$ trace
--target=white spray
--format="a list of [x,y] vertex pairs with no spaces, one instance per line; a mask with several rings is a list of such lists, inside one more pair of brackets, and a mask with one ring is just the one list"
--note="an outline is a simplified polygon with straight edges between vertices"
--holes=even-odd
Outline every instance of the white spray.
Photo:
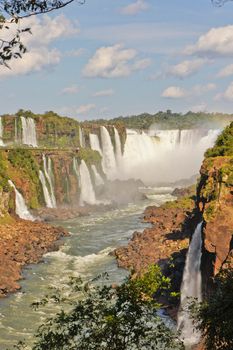
[[[53,205],[49,207],[56,208],[56,200],[54,191],[53,180],[53,176],[52,167],[51,158],[50,160],[49,156],[47,160],[44,154],[43,155],[43,163],[45,178],[47,179],[50,189],[50,191],[48,191],[50,194],[50,200],[52,204]],[[46,182],[45,183],[46,185]]]
[[91,165],[92,171],[93,169],[94,177],[95,185],[98,186],[103,185],[104,183],[104,181],[100,174],[98,172],[95,165],[93,165],[95,164]]
[[199,332],[195,330],[193,324],[192,320],[189,315],[187,308],[190,298],[195,298],[199,303],[202,299],[202,283],[200,265],[201,267],[202,245],[202,222],[197,225],[197,226],[193,235],[189,248],[186,259],[181,290],[181,296],[180,311],[178,315],[178,329],[181,333],[181,337],[186,347],[187,346],[191,346],[197,344],[200,340],[200,336]]
[[81,190],[80,197],[80,204],[82,207],[85,203],[94,205],[95,204],[97,203],[95,195],[95,192],[93,187],[89,170],[84,160],[81,160],[81,163],[79,168],[80,178],[80,192]]
[[108,179],[114,179],[116,174],[116,160],[112,143],[111,138],[108,131],[106,127],[102,126],[101,127],[101,133],[102,149],[103,157],[102,162],[102,166],[105,173]]
[[24,199],[22,195],[16,188],[14,184],[11,180],[8,180],[9,183],[11,187],[13,187],[15,192],[15,196],[16,202],[15,200],[16,208],[16,213],[19,217],[23,219],[28,220],[34,221],[35,219],[29,211],[27,207]]
[[35,122],[33,118],[29,118],[21,117],[22,127],[22,143],[26,145],[31,145],[29,146],[37,147],[37,143],[36,132]]

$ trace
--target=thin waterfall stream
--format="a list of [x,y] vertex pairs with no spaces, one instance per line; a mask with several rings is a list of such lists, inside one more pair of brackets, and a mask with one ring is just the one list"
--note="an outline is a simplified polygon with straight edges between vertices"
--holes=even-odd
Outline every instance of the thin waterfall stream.
[[188,348],[193,345],[197,344],[200,340],[200,336],[199,332],[195,330],[192,320],[187,309],[190,301],[191,301],[195,298],[199,303],[202,299],[202,283],[200,265],[201,267],[202,245],[202,222],[197,225],[197,226],[193,235],[192,238],[187,255],[183,275],[183,279],[181,289],[181,297],[180,310],[178,316],[178,329],[181,333],[181,337],[186,347]]

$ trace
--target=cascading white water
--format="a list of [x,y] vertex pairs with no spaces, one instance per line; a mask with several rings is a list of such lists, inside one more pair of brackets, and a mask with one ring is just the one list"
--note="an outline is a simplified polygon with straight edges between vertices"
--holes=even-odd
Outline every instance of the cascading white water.
[[79,177],[78,164],[77,160],[74,156],[73,161],[73,167],[77,180],[79,186]]
[[54,190],[53,182],[53,178],[52,165],[51,160],[48,156],[48,159],[46,158],[44,154],[43,155],[43,161],[44,173],[47,180],[49,184],[50,190],[49,192],[52,205],[51,207],[54,208],[56,208],[56,200]]
[[79,135],[80,145],[83,149],[85,146],[85,141],[82,129],[83,128],[79,127]]
[[102,162],[102,166],[105,173],[108,179],[115,179],[116,177],[116,160],[114,150],[111,139],[110,135],[106,127],[102,126],[101,127],[101,133],[102,151],[103,157]]
[[3,128],[2,121],[2,117],[0,117],[0,146],[4,146],[4,143],[2,139],[3,137]]
[[104,181],[100,174],[98,172],[95,166],[96,165],[91,165],[92,171],[93,169],[94,177],[95,185],[98,186],[103,185],[104,183]]
[[99,155],[102,155],[102,151],[101,149],[99,140],[98,135],[94,134],[89,134],[90,145],[92,149],[97,151],[101,154]]
[[117,167],[119,167],[120,168],[122,164],[122,155],[121,142],[119,134],[117,129],[114,126],[114,130],[115,146],[115,152]]
[[23,219],[28,220],[34,221],[35,219],[31,213],[29,211],[27,207],[24,199],[22,195],[16,188],[14,184],[11,180],[8,180],[9,183],[12,188],[13,186],[15,193],[15,197],[16,213],[19,217]]
[[36,130],[35,123],[34,119],[30,118],[21,117],[22,127],[22,143],[26,145],[29,145],[34,147],[38,147],[37,143]]
[[167,183],[189,178],[198,172],[205,151],[208,147],[212,146],[220,130],[201,130],[197,129],[187,130],[151,130],[147,133],[127,129],[127,135],[121,167],[117,173],[121,179],[127,179],[131,178],[140,179],[147,185],[152,185],[158,183]]
[[178,329],[181,333],[181,337],[184,343],[187,347],[197,344],[200,340],[200,336],[199,332],[195,330],[187,309],[190,298],[194,298],[201,302],[202,298],[202,283],[200,267],[201,263],[202,249],[202,222],[197,225],[197,226],[193,235],[192,238],[187,255],[183,275],[183,279],[181,289],[181,295],[180,310],[178,314]]
[[80,204],[82,207],[85,203],[95,205],[93,204],[97,204],[95,193],[92,183],[91,178],[88,167],[87,166],[84,160],[81,160],[81,163],[79,168],[80,178]]
[[53,204],[51,196],[47,187],[46,180],[44,174],[40,169],[39,172],[39,178],[41,182],[44,196],[45,202],[47,208],[53,208]]

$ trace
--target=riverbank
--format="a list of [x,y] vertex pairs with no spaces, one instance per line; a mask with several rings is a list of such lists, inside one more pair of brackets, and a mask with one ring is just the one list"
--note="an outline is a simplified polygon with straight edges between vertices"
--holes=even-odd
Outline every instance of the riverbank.
[[25,220],[10,218],[8,223],[0,224],[0,297],[4,297],[9,293],[14,292],[20,289],[20,286],[18,282],[22,277],[22,268],[27,264],[35,263],[39,262],[42,257],[46,252],[58,249],[60,243],[58,239],[69,234],[63,227],[56,227],[39,221],[33,222]]
[[[189,191],[187,196],[182,197],[175,201],[165,203],[161,207],[151,206],[146,208],[144,212],[143,221],[151,224],[152,228],[147,228],[142,232],[135,232],[126,246],[117,248],[114,253],[119,267],[131,270],[136,275],[140,275],[152,264],[158,264],[162,269],[165,275],[171,279],[172,286],[172,290],[176,292],[180,291],[186,255],[188,249],[190,238],[194,230],[196,223],[194,219],[195,203],[194,199]],[[176,318],[178,302],[177,299],[172,305],[168,305],[167,300],[161,300],[161,302],[168,306],[170,315],[174,318]]]

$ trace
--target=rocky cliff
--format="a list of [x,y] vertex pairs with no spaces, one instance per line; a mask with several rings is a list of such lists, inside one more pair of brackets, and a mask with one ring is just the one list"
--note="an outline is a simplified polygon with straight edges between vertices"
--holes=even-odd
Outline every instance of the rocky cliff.
[[203,218],[203,255],[202,259],[203,283],[204,292],[207,293],[210,286],[212,277],[216,275],[220,269],[233,264],[233,176],[233,123],[231,123],[218,138],[214,147],[206,152],[205,158],[200,171],[201,175],[197,189],[197,207]]

